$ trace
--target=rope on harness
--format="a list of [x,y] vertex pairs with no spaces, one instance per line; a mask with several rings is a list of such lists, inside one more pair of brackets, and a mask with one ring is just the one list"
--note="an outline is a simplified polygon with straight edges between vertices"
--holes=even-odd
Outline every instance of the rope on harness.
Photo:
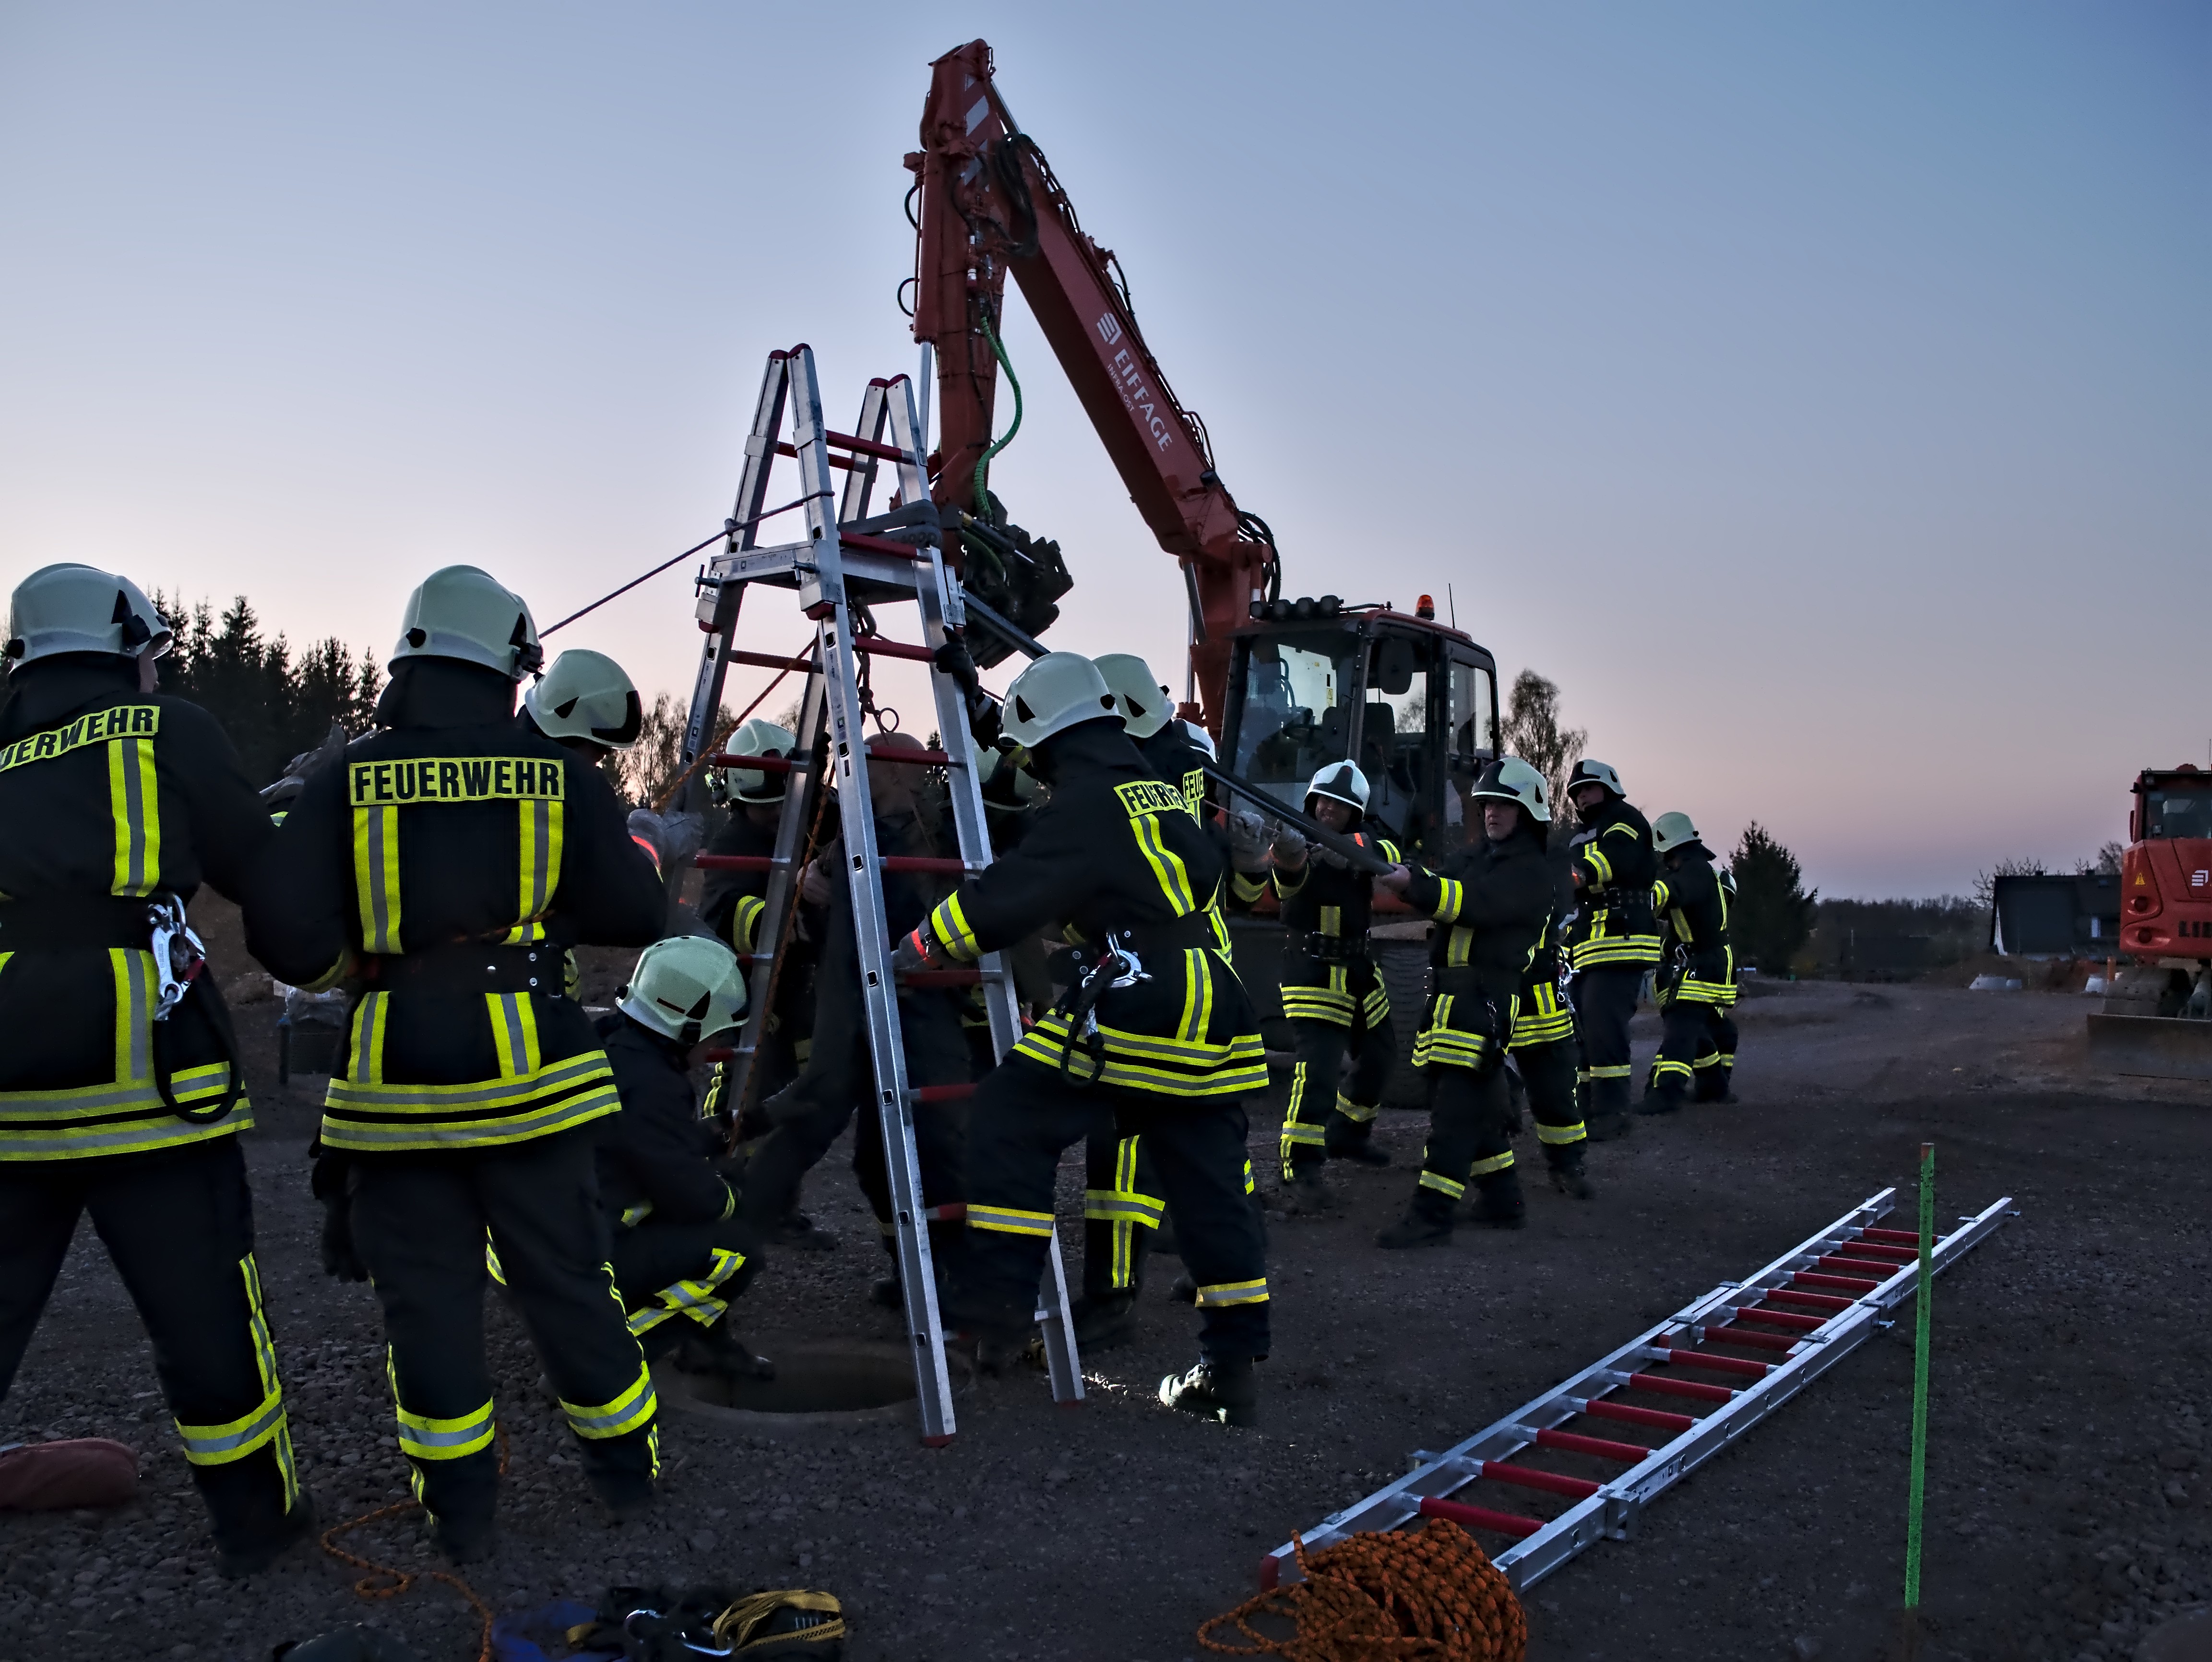
[[[1391,1662],[1398,1659],[1436,1659],[1437,1662],[1523,1662],[1528,1640],[1526,1617],[1509,1583],[1465,1530],[1447,1519],[1433,1519],[1417,1532],[1361,1532],[1308,1556],[1302,1538],[1292,1538],[1302,1582],[1269,1591],[1201,1625],[1195,1635],[1202,1648],[1222,1655],[1281,1657],[1288,1662]],[[1289,1619],[1296,1632],[1288,1638],[1273,1638],[1251,1626],[1253,1617]],[[1216,1641],[1210,1633],[1231,1622],[1250,1645]]]
[[[422,1501],[411,1497],[372,1511],[325,1531],[319,1538],[320,1550],[334,1558],[368,1573],[353,1587],[357,1597],[366,1599],[392,1598],[408,1591],[419,1573],[455,1589],[479,1617],[481,1623],[480,1646],[475,1662],[493,1662],[492,1639],[495,1611],[461,1577],[443,1569],[413,1572],[397,1568],[349,1552],[336,1544],[338,1538],[363,1526],[423,1509]],[[497,1430],[499,1472],[504,1477],[511,1453],[503,1426]]]

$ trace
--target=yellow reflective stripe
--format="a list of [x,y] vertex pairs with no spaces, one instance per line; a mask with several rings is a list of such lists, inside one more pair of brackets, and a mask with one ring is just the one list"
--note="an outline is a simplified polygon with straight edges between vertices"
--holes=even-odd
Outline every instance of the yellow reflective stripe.
[[333,1077],[325,1099],[320,1137],[327,1147],[369,1151],[503,1144],[549,1134],[619,1110],[620,1101],[605,1052],[595,1050],[554,1062],[524,1077],[441,1085],[381,1083]]
[[1255,1192],[1256,1186],[1256,1181],[1251,1161],[1248,1155],[1243,1162],[1243,1189],[1248,1198]]
[[1285,1017],[1290,1021],[1312,1020],[1339,1027],[1350,1027],[1355,1002],[1348,993],[1325,986],[1302,986],[1285,985],[1280,990]]
[[1665,914],[1669,909],[1669,902],[1671,896],[1671,886],[1662,878],[1655,882],[1653,888],[1653,907],[1656,914]]
[[365,1085],[375,1085],[383,1083],[383,1051],[388,1027],[388,992],[380,991],[367,992],[356,1007],[352,1022],[346,1077]]
[[556,799],[526,798],[518,802],[519,846],[518,922],[504,938],[507,944],[521,944],[544,939],[546,932],[539,920],[549,909],[558,885],[564,846],[564,802]]
[[1446,878],[1438,878],[1439,890],[1437,901],[1431,913],[1432,917],[1437,922],[1449,923],[1455,919],[1464,903],[1464,886],[1460,881]]
[[1510,1168],[1516,1163],[1513,1150],[1509,1149],[1500,1155],[1474,1161],[1471,1165],[1469,1172],[1470,1178],[1491,1174]]
[[1579,1071],[1578,1078],[1588,1079],[1612,1078],[1615,1077],[1626,1078],[1632,1075],[1632,1070],[1629,1065],[1592,1066]]
[[749,953],[754,950],[758,922],[765,909],[764,899],[754,896],[744,896],[739,898],[733,911],[730,925],[731,944],[739,953]]
[[487,1272],[493,1280],[502,1286],[507,1285],[507,1279],[489,1228],[486,1232],[485,1262]]
[[641,1362],[638,1379],[618,1397],[605,1404],[586,1405],[561,1401],[561,1406],[571,1428],[580,1436],[590,1440],[605,1440],[626,1435],[653,1422],[658,1402],[650,1374]]
[[1206,1308],[1267,1301],[1269,1295],[1267,1281],[1263,1278],[1237,1283],[1201,1285],[1197,1289],[1196,1303],[1198,1307]]
[[489,1447],[495,1435],[495,1404],[490,1399],[465,1415],[441,1419],[411,1413],[400,1400],[394,1365],[387,1345],[387,1377],[392,1389],[399,1446],[410,1459],[427,1461],[459,1459]]
[[160,886],[161,841],[157,776],[153,739],[149,737],[111,739],[108,743],[109,803],[112,829],[112,867],[110,892],[120,895],[149,895]]
[[1684,1080],[1692,1077],[1692,1071],[1689,1064],[1662,1058],[1655,1059],[1651,1075],[1655,1081],[1679,1074]]
[[131,949],[109,948],[113,992],[114,1081],[118,1084],[152,1080],[151,1021],[155,999],[151,954]]
[[1183,955],[1187,993],[1178,1035],[1186,1041],[1202,1041],[1211,1026],[1214,998],[1213,982],[1208,955],[1204,948],[1186,949]]
[[388,955],[400,952],[401,892],[398,878],[398,812],[397,806],[356,806],[353,816],[355,882],[365,951]]
[[960,893],[956,892],[939,905],[930,915],[929,928],[936,940],[951,957],[970,962],[981,955],[981,949],[966,919]]
[[1264,873],[1256,876],[1240,871],[1231,873],[1231,882],[1232,893],[1238,901],[1248,905],[1254,903],[1267,891],[1267,881]]
[[543,1067],[542,1049],[532,998],[527,992],[484,994],[503,1079],[524,1078],[535,1074]]
[[1365,996],[1362,1009],[1364,1023],[1369,1029],[1377,1029],[1389,1018],[1390,1004],[1387,988],[1378,976],[1375,985]]
[[1164,895],[1178,918],[1199,908],[1185,864],[1165,845],[1157,817],[1147,815],[1132,818],[1129,822],[1139,850],[1144,855]]
[[645,1307],[627,1319],[633,1333],[643,1332],[669,1315],[680,1313],[704,1326],[710,1326],[727,1312],[727,1301],[715,1295],[718,1289],[741,1268],[746,1261],[743,1253],[712,1246],[710,1265],[705,1276],[680,1280],[656,1292],[659,1307]]
[[1432,1171],[1423,1169],[1419,1174],[1418,1186],[1429,1188],[1438,1192],[1455,1200],[1463,1198],[1466,1184],[1453,1180]]
[[1317,932],[1328,937],[1338,937],[1341,935],[1342,907],[1325,905],[1319,908]]
[[1360,1104],[1340,1092],[1334,1104],[1336,1110],[1354,1123],[1363,1123],[1375,1119],[1379,1113],[1379,1104]]
[[189,1463],[198,1465],[217,1465],[236,1461],[283,1435],[287,1424],[280,1391],[271,1391],[247,1414],[233,1421],[214,1425],[193,1425],[177,1419],[174,1422]]
[[1587,1130],[1583,1122],[1578,1121],[1568,1125],[1547,1125],[1539,1121],[1535,1128],[1540,1143],[1554,1145],[1565,1145],[1584,1140]]
[[1285,1146],[1292,1144],[1319,1146],[1325,1146],[1325,1131],[1323,1127],[1302,1122],[1285,1121],[1281,1128],[1280,1140]]
[[1594,839],[1583,850],[1583,858],[1595,876],[1597,882],[1594,886],[1601,887],[1611,883],[1613,876],[1613,868]]
[[966,1210],[967,1222],[973,1228],[997,1232],[1037,1236],[1049,1235],[1053,1231],[1054,1219],[1052,1213],[1012,1208],[982,1205],[971,1201]]
[[1447,948],[1447,963],[1449,967],[1466,967],[1469,961],[1474,931],[1467,926],[1453,925],[1449,931]]

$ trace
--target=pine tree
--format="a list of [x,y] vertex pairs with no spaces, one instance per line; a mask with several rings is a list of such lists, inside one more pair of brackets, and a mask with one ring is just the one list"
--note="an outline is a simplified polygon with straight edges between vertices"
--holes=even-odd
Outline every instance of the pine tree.
[[1763,975],[1788,975],[1793,961],[1810,935],[1818,895],[1802,890],[1801,864],[1790,852],[1754,820],[1746,828],[1729,863],[1738,891],[1729,915],[1730,937],[1739,962],[1756,967]]

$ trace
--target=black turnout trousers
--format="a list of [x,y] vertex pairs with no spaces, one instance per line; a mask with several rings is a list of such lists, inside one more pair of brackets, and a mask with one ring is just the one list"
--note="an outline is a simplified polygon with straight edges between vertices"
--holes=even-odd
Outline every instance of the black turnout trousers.
[[1577,1046],[1571,1039],[1562,1039],[1514,1048],[1510,1052],[1526,1091],[1531,1112],[1547,1162],[1556,1164],[1586,1140],[1586,1129],[1577,1098]]
[[1446,1204],[1462,1198],[1467,1185],[1512,1170],[1514,1115],[1501,1052],[1493,1050],[1489,1065],[1480,1069],[1431,1063],[1425,1071],[1431,1075],[1431,1124],[1418,1188],[1443,1196]]
[[[1369,1134],[1396,1054],[1396,1041],[1388,1016],[1373,1027],[1365,1026],[1364,1010],[1356,1010],[1352,1028],[1316,1019],[1294,1020],[1297,1058],[1280,1146],[1284,1178],[1291,1180],[1300,1171],[1325,1164],[1330,1129],[1355,1138]],[[1350,1078],[1340,1083],[1342,1062],[1348,1049],[1354,1062]],[[1347,1122],[1340,1129],[1333,1125],[1333,1114]]]
[[580,1443],[586,1475],[603,1498],[617,1505],[647,1497],[658,1463],[653,1386],[609,1267],[610,1244],[599,1203],[592,1132],[587,1125],[523,1143],[447,1152],[353,1156],[350,1197],[353,1237],[383,1308],[403,1450],[414,1465],[416,1494],[433,1516],[465,1532],[488,1527],[495,1512],[497,1477],[492,1385],[484,1358],[483,1307],[487,1229],[510,1293]]
[[1109,1131],[1091,1133],[1086,1137],[1085,1249],[1082,1289],[1085,1298],[1094,1301],[1133,1298],[1143,1288],[1145,1264],[1164,1213],[1158,1175],[1145,1138]]
[[1571,984],[1577,1037],[1582,1051],[1582,1080],[1589,1085],[1589,1109],[1592,1117],[1603,1118],[1627,1112],[1631,1094],[1632,1055],[1629,1032],[1645,968],[1642,965],[1602,966],[1577,973]]
[[695,1332],[719,1322],[758,1272],[760,1255],[757,1236],[740,1216],[702,1222],[669,1223],[650,1216],[635,1227],[613,1229],[610,1261],[632,1331],[637,1334],[648,1360],[664,1356],[689,1331]]
[[88,1212],[152,1341],[155,1367],[222,1549],[244,1550],[279,1536],[299,1495],[290,1441],[254,1260],[251,1204],[243,1157],[234,1134],[144,1153],[54,1161],[0,1162],[0,1399],[4,1399],[61,1267],[81,1214]]
[[983,1081],[973,1100],[969,1147],[969,1240],[945,1304],[951,1325],[1004,1335],[1028,1327],[1036,1306],[1054,1212],[1055,1171],[1062,1149],[1091,1134],[1141,1137],[1156,1167],[1162,1197],[1176,1222],[1181,1256],[1198,1286],[1201,1353],[1216,1360],[1264,1356],[1269,1350],[1269,1311],[1262,1225],[1245,1192],[1247,1118],[1235,1097],[1179,1098],[1110,1086],[1078,1087],[1042,1065],[1016,1055]]

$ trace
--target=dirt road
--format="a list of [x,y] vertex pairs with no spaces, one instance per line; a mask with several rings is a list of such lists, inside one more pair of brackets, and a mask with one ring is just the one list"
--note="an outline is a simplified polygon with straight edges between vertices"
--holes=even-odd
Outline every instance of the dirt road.
[[[2203,1429],[2212,1413],[2212,1089],[2092,1080],[2081,1069],[2081,998],[1807,983],[1746,1004],[1738,1106],[1698,1109],[1592,1153],[1600,1198],[1577,1204],[1531,1183],[1529,1228],[1400,1256],[1370,1244],[1408,1196],[1422,1118],[1388,1110],[1379,1129],[1398,1167],[1337,1175],[1339,1215],[1272,1226],[1276,1338],[1261,1430],[1229,1433],[1162,1412],[1151,1392],[1194,1354],[1189,1313],[1164,1296],[1176,1265],[1158,1265],[1139,1344],[1090,1358],[1091,1402],[1056,1411],[1037,1378],[984,1384],[963,1402],[957,1442],[927,1452],[903,1425],[741,1440],[665,1415],[666,1501],[648,1523],[610,1528],[591,1503],[517,1324],[496,1301],[487,1318],[510,1452],[501,1553],[469,1579],[502,1610],[630,1580],[823,1586],[848,1600],[855,1659],[1087,1659],[1154,1662],[1199,1656],[1195,1625],[1250,1594],[1261,1552],[1401,1471],[1406,1452],[1462,1437],[1723,1280],[1756,1267],[1876,1189],[1898,1185],[1908,1216],[1919,1142],[1935,1140],[1945,1216],[2013,1195],[2021,1215],[1938,1284],[1925,1595],[1936,1657],[2130,1657],[2146,1623],[2212,1596],[2212,1511]],[[1533,1659],[1871,1658],[1901,1586],[1911,1350],[1902,1322],[1659,1503],[1637,1540],[1602,1544],[1528,1593]],[[356,1599],[352,1573],[308,1550],[242,1589],[220,1583],[135,1317],[87,1228],[0,1418],[0,1440],[116,1435],[143,1451],[143,1499],[115,1515],[0,1517],[0,1659],[112,1654],[245,1659],[347,1621],[390,1627],[429,1659],[473,1656],[475,1623],[454,1592],[425,1581],[394,1601]],[[404,1494],[371,1295],[320,1277],[304,1161],[316,1093],[273,1085],[267,1004],[241,1005],[262,1126],[246,1141],[259,1204],[260,1255],[305,1477],[331,1519],[348,1518]],[[758,1347],[833,1335],[893,1337],[891,1319],[864,1301],[882,1259],[841,1147],[810,1186],[810,1207],[845,1239],[836,1253],[774,1260],[742,1308]],[[427,1568],[433,1560],[404,1525],[362,1532],[388,1562]],[[1255,1121],[1255,1162],[1273,1152],[1273,1120]]]

